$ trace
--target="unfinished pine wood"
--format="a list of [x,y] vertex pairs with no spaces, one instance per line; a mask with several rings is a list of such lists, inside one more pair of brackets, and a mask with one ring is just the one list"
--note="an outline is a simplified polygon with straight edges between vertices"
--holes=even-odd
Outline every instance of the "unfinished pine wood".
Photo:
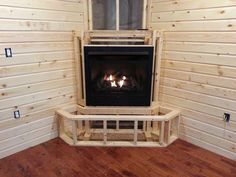
[[[14,51],[14,55],[21,54],[23,53],[24,54],[36,52],[54,52],[59,51],[57,52],[63,51],[67,52],[68,51],[72,51],[73,49],[72,43],[69,41],[67,42],[38,42],[30,43],[32,42],[18,43],[14,43],[0,44],[1,49],[2,48],[6,48],[9,46],[11,46]],[[0,55],[5,55],[5,52],[1,50]]]
[[[100,45],[107,43],[104,45],[127,45],[132,46],[132,44],[127,44],[127,42],[141,42],[141,44],[133,44],[134,46],[137,45],[150,45],[155,46],[156,39],[152,39],[154,34],[158,41],[158,39],[161,35],[162,34],[158,32],[137,30],[123,30],[119,31],[109,30],[95,30],[91,31],[88,31],[84,32],[83,45],[95,45],[97,44],[93,42],[100,42],[102,43],[97,45]],[[114,35],[115,33],[115,37]]]
[[[74,31],[74,49],[76,69],[77,89],[77,97],[78,101],[77,110],[78,115],[72,115],[62,110],[57,111],[60,117],[73,121],[72,125],[72,130],[66,134],[64,129],[60,137],[66,141],[69,145],[84,146],[88,145],[97,146],[139,146],[164,146],[174,141],[178,137],[177,133],[171,137],[170,134],[170,128],[164,130],[164,125],[157,129],[157,127],[161,120],[165,126],[164,121],[168,122],[176,116],[178,120],[179,111],[174,111],[170,113],[170,109],[163,109],[167,115],[163,116],[159,115],[160,109],[158,104],[159,84],[160,80],[161,56],[163,42],[162,36],[162,32],[152,31],[144,31],[140,30],[132,31],[114,31],[110,30],[106,31],[101,31]],[[153,104],[149,107],[100,107],[86,106],[85,101],[86,100],[85,95],[84,81],[83,46],[95,46],[108,45],[105,43],[110,43],[109,46],[120,46],[122,44],[126,46],[153,46],[155,53],[153,64],[153,87],[152,91],[153,99]],[[123,121],[134,121],[134,136],[133,143],[122,141],[118,134],[121,130],[119,128],[119,121]],[[92,141],[91,138],[94,131],[91,127],[91,121],[103,121],[103,141]],[[116,132],[119,142],[111,141],[113,142],[108,142],[107,123],[110,120],[116,121]],[[146,140],[151,143],[138,142],[139,138],[137,132],[138,120],[143,122],[143,129]],[[83,134],[77,138],[84,141],[75,140],[77,132],[74,125],[81,121],[79,131],[84,130]],[[156,138],[161,135],[159,144],[152,142]],[[130,44],[126,42],[142,42],[135,44]],[[164,134],[168,134],[166,137],[164,143]],[[155,132],[155,138],[152,137],[153,132]],[[73,139],[69,136],[67,134],[72,135]],[[179,124],[179,120],[174,122]],[[115,33],[117,37],[113,37]],[[179,125],[175,127],[178,129]],[[97,45],[96,42],[100,42]]]
[[149,107],[139,107],[125,106],[107,107],[84,106],[82,106],[78,105],[77,108],[78,111],[82,114],[101,115],[99,114],[112,115],[118,115],[122,114],[133,115],[151,115],[156,113],[157,114],[159,110],[159,104],[154,102],[151,103],[153,104]]
[[[159,96],[160,77],[161,64],[162,53],[163,45],[163,37],[159,37],[155,43],[155,55],[156,59],[153,62],[154,67],[153,68],[154,73],[153,74],[153,86],[154,84],[153,91],[153,101],[158,102]],[[160,32],[160,36],[163,36],[163,32]],[[156,37],[157,36],[154,36],[154,40]]]
[[219,7],[230,7],[236,5],[236,2],[232,0],[227,0],[223,1],[219,0],[210,0],[207,4],[205,0],[201,0],[195,1],[188,0],[164,1],[155,2],[155,0],[154,0],[152,6],[152,12],[161,12],[174,11],[181,10],[200,9],[207,9]]
[[54,11],[38,9],[17,8],[13,7],[1,7],[0,5],[0,18],[5,18],[12,19],[10,18],[17,19],[22,19],[39,20],[56,21],[75,22],[82,22],[83,20],[83,13],[76,12],[72,12]]
[[39,1],[23,0],[20,2],[16,0],[11,1],[3,0],[1,2],[2,7],[3,6],[17,7],[26,8],[31,8],[33,9],[37,7],[39,9],[55,10],[56,11],[60,10],[64,11],[73,12],[83,12],[83,0],[81,1],[72,2],[68,1],[69,2],[63,1],[50,1],[52,0]]
[[[124,113],[120,115],[114,113],[101,115],[95,114],[84,114],[78,110],[76,115],[71,114],[67,111],[60,109],[56,111],[60,127],[59,131],[60,138],[62,139],[70,145],[77,146],[127,146],[150,147],[165,147],[174,142],[178,138],[179,124],[179,120],[180,112],[175,109],[171,109],[163,107],[159,107],[155,114],[143,115],[132,114],[128,115]],[[134,122],[133,128],[125,129],[114,129],[108,128],[107,123],[109,121],[130,121]],[[94,129],[90,124],[94,121],[101,121],[103,128],[98,129]],[[144,129],[138,131],[138,122],[146,122]],[[123,134],[127,137],[130,133],[131,130],[134,138],[129,139],[125,139],[120,136]],[[81,122],[85,122],[85,125],[81,124],[82,128],[78,129],[77,125],[78,121]],[[153,129],[154,123],[162,125],[158,129]],[[102,134],[102,138],[92,139],[93,136],[98,136]],[[144,138],[139,138],[138,132],[144,135]],[[77,132],[81,130],[85,130],[78,136]],[[69,121],[71,125],[65,125],[64,122]],[[72,126],[71,130],[66,130],[66,128]],[[107,138],[113,136],[113,138],[109,139]],[[108,112],[104,111],[106,113]]]
[[163,77],[162,80],[162,85],[175,88],[187,90],[189,91],[196,92],[209,95],[216,96],[221,97],[219,98],[224,98],[232,100],[236,100],[236,91],[233,89],[229,89],[215,86],[207,85],[208,84],[195,83],[187,81]]
[[152,21],[155,22],[164,22],[183,21],[210,20],[229,19],[235,19],[236,17],[235,13],[236,7],[218,7],[220,8],[215,8],[197,9],[183,10],[172,12],[174,11],[170,12],[171,11],[166,12],[152,13]]
[[[153,0],[151,5],[150,20],[150,27],[157,30],[161,29],[165,31],[163,36],[164,40],[162,59],[162,63],[160,97],[163,105],[170,106],[181,109],[183,117],[181,121],[180,137],[185,140],[225,156],[235,159],[235,141],[236,129],[235,111],[236,101],[235,97],[236,79],[235,50],[236,42],[235,23],[236,19],[235,12],[235,1],[228,0],[224,1],[218,0],[211,1],[198,0],[200,1],[182,0],[173,1],[169,0]],[[229,123],[225,123],[222,118],[225,112],[229,112],[232,116]]]
[[72,41],[73,39],[71,33],[72,32],[62,32],[64,31],[58,32],[52,32],[30,31],[32,32],[26,31],[22,32],[16,31],[10,32],[12,31],[1,31],[0,35],[1,39],[1,42],[10,43],[18,42],[22,43],[31,41],[32,42],[57,42],[68,41]]
[[189,31],[191,32],[169,32],[167,33],[163,36],[165,41],[180,41],[185,42],[183,41],[190,42],[206,42],[215,43],[213,42],[220,43],[236,43],[236,32],[229,32],[225,33],[219,32],[203,32],[201,31],[197,32],[193,32]]
[[80,35],[77,34],[80,32],[75,32],[74,30],[73,34],[74,42],[74,48],[75,66],[76,81],[77,91],[77,104],[81,105],[85,105],[84,101],[84,97],[85,93],[83,92],[84,88],[83,71],[83,66],[82,57],[82,52],[83,50],[81,44],[81,40]]
[[[24,149],[48,140],[57,136],[57,127],[55,126],[54,115],[55,109],[61,108],[72,107],[76,101],[75,90],[75,76],[73,46],[73,35],[72,30],[83,30],[85,23],[86,13],[84,10],[84,0],[78,1],[65,1],[51,0],[37,1],[25,0],[19,1],[15,0],[11,1],[4,0],[0,2],[0,83],[0,138],[0,158],[7,156]],[[5,48],[12,48],[13,58],[5,58]],[[21,119],[15,120],[13,112],[19,110],[21,115]]]

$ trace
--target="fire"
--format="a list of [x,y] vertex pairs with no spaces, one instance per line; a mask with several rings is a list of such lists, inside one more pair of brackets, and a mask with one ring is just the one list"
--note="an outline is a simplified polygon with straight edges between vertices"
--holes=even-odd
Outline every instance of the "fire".
[[108,81],[112,81],[113,80],[113,76],[111,75],[109,75],[109,78],[108,76],[106,80]]
[[117,87],[116,82],[114,81],[112,82],[111,83],[111,87]]
[[121,89],[124,85],[125,83],[125,80],[127,80],[127,77],[126,76],[122,76],[121,78],[122,79],[118,81],[114,79],[116,78],[114,76],[110,74],[109,76],[105,76],[105,78],[104,79],[110,82],[112,88],[113,87],[118,87],[117,84],[118,84]]
[[124,80],[120,80],[118,83],[118,84],[120,87],[121,88],[124,84]]

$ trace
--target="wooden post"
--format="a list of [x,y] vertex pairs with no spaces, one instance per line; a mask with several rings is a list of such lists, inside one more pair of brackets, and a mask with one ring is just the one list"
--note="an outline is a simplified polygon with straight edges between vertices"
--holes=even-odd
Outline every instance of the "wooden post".
[[164,142],[167,144],[169,144],[170,140],[170,133],[171,125],[171,121],[169,120],[170,121],[166,121],[164,127]]
[[152,131],[151,122],[152,121],[147,121],[147,125],[146,130],[147,132],[151,132]]
[[73,142],[75,146],[77,142],[77,135],[78,137],[77,130],[77,121],[72,121],[72,132]]
[[[92,6],[92,0],[88,0],[88,13],[87,11],[88,15],[88,22],[89,30],[93,30],[93,21]],[[86,14],[86,11],[85,12]]]
[[155,54],[156,53],[155,69],[154,80],[154,86],[153,95],[154,93],[153,97],[153,101],[155,102],[158,102],[159,98],[159,91],[160,75],[161,64],[162,50],[163,40],[162,36],[163,36],[162,32],[159,32],[159,37],[157,39],[156,50]]
[[143,131],[146,131],[146,121],[143,121],[143,129],[142,127]]
[[178,137],[179,135],[179,131],[180,127],[179,129],[180,125],[181,114],[179,112],[178,118],[176,119],[178,119],[177,123],[176,127],[177,125],[177,132],[176,136]]
[[145,133],[146,141],[152,141],[152,137],[151,133],[152,129],[151,125],[151,121],[146,121],[146,131],[143,133]]
[[74,48],[75,64],[75,72],[76,78],[77,94],[77,104],[82,105],[84,106],[83,89],[83,77],[82,79],[83,73],[81,57],[81,46],[80,44],[81,40],[79,36],[78,37],[78,32],[74,32]]
[[165,122],[163,121],[161,121],[160,131],[159,136],[159,142],[162,146],[163,145],[164,139],[164,129],[165,125],[164,127]]
[[65,134],[64,123],[63,117],[59,115],[57,115],[58,121],[59,137],[64,134]]
[[136,145],[137,144],[138,136],[138,122],[136,119],[134,122],[134,144]]
[[142,27],[143,29],[147,29],[147,20],[146,22],[147,18],[147,9],[148,3],[147,5],[147,0],[143,0],[143,14]]
[[90,121],[89,120],[85,120],[85,130],[86,132],[90,132]]
[[83,9],[85,13],[83,13],[84,15],[84,24],[83,22],[84,26],[83,24],[84,30],[88,30],[89,28],[89,20],[90,22],[89,15],[90,11],[89,10],[91,9],[88,9],[91,3],[87,1],[83,1],[84,7],[84,9]]
[[116,129],[118,132],[119,128],[119,120],[116,120]]
[[157,121],[153,121],[153,124],[152,131],[157,132],[158,130],[158,122]]
[[151,23],[151,14],[152,16],[151,11],[152,0],[147,0],[147,7],[146,14],[147,14],[146,18],[146,22],[149,22],[147,24],[147,28],[150,29],[151,29],[150,23],[151,25],[150,21]]
[[104,120],[103,123],[103,143],[106,144],[107,142],[107,120]]
[[79,131],[83,131],[83,121],[79,120],[78,121],[78,129]]
[[82,74],[81,79],[82,84],[83,96],[83,105],[81,106],[85,106],[86,104],[86,96],[85,81],[85,71],[84,56],[84,45],[88,43],[87,33],[83,32],[81,34],[81,66],[82,64],[81,71],[82,69],[81,76]]
[[91,134],[90,129],[90,121],[89,120],[85,120],[85,131],[84,140],[89,141],[90,139]]

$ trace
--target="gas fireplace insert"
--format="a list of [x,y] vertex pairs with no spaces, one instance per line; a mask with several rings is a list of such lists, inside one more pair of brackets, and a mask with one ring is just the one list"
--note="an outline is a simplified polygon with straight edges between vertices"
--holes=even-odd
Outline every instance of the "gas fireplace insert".
[[86,101],[87,106],[150,106],[151,100],[152,75],[153,55],[153,46],[86,46],[84,48],[85,74],[85,79]]

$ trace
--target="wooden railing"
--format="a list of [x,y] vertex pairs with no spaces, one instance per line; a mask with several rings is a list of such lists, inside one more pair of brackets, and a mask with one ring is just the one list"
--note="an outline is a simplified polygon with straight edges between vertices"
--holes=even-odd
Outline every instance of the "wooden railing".
[[[179,110],[171,110],[165,114],[159,111],[162,115],[102,115],[74,115],[70,113],[63,110],[59,110],[56,112],[59,122],[59,136],[66,142],[71,145],[80,146],[143,146],[150,147],[154,146],[157,147],[166,146],[173,142],[178,136],[179,124]],[[119,121],[132,121],[134,125],[132,129],[119,129]],[[92,121],[102,121],[103,128],[98,129],[94,129],[90,126]],[[118,137],[122,134],[130,134],[133,133],[133,140],[123,140]],[[108,121],[116,121],[118,126],[114,129],[109,129],[107,125],[108,125]],[[92,134],[97,134],[95,133],[100,133],[103,137],[102,139],[92,140],[91,138]],[[108,134],[112,136],[112,135],[116,135],[117,140],[109,140]],[[142,129],[138,128],[138,123],[140,122],[144,123]],[[145,139],[138,140],[139,135],[144,134]],[[65,125],[65,122],[70,122],[70,124]]]

